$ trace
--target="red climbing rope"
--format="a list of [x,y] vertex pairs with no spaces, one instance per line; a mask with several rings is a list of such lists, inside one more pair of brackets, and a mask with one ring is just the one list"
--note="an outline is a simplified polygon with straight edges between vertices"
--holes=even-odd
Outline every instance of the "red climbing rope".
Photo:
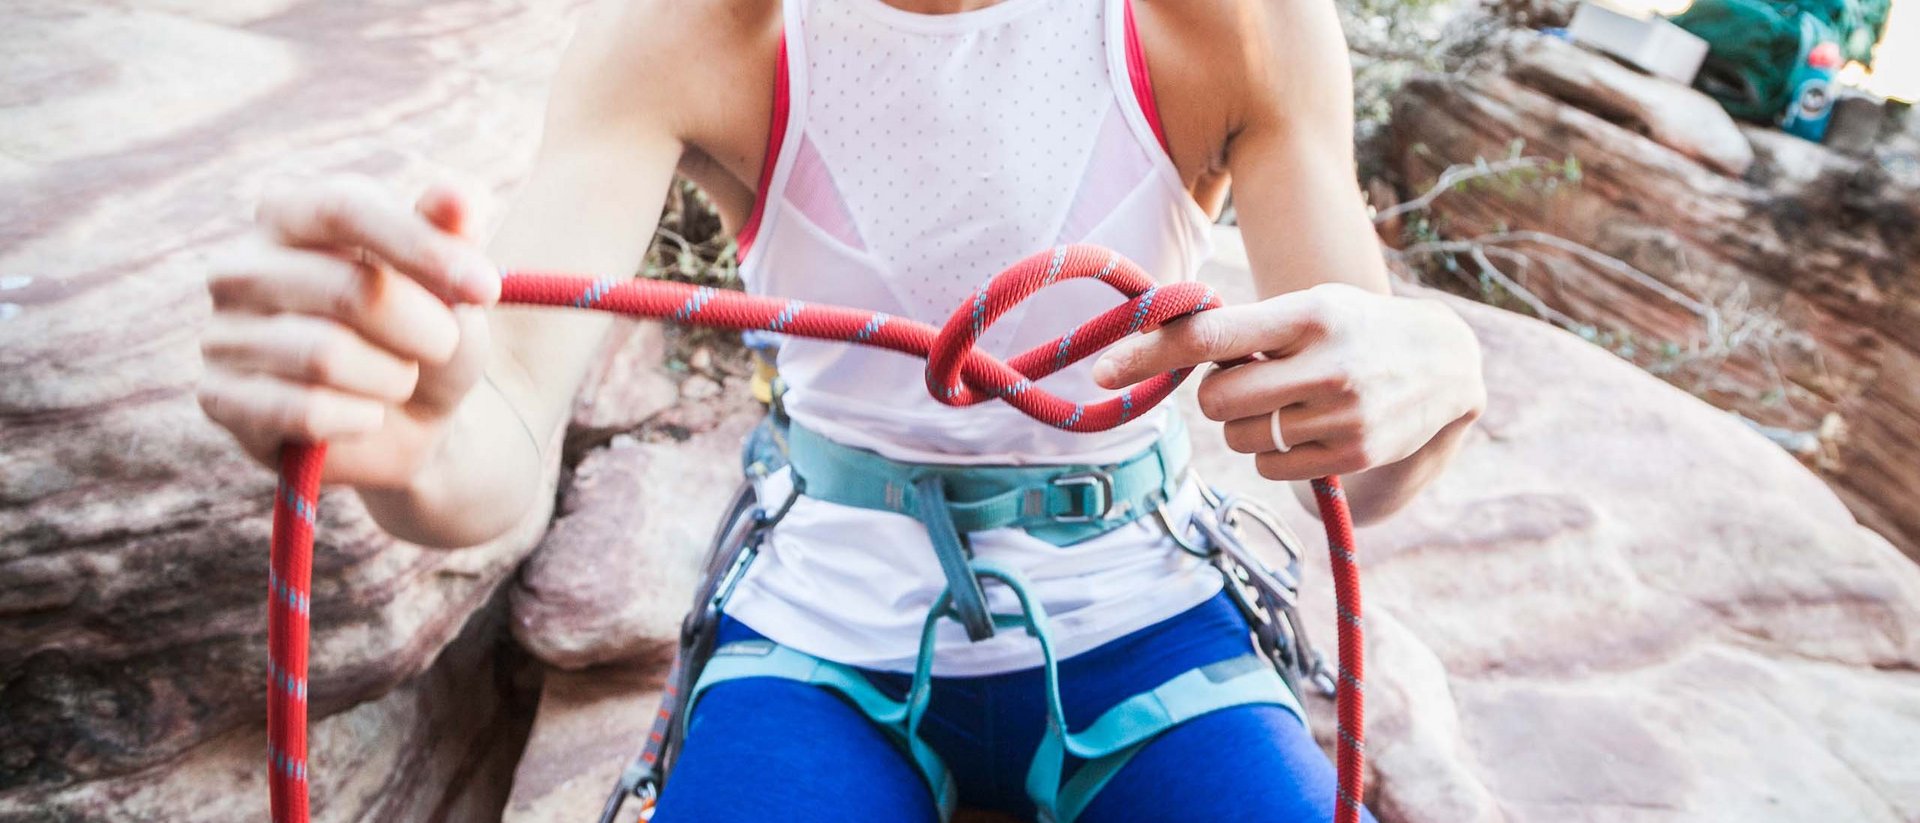
[[[1112,250],[1077,244],[1033,255],[994,276],[939,329],[921,322],[860,309],[814,304],[670,282],[584,277],[529,271],[508,272],[503,278],[501,303],[595,309],[678,323],[738,330],[759,330],[880,347],[927,358],[927,386],[937,400],[958,407],[1000,398],[1035,419],[1066,430],[1087,432],[1111,429],[1160,403],[1188,373],[1184,369],[1158,375],[1092,406],[1071,402],[1036,387],[1034,382],[1134,332],[1221,305],[1213,290],[1196,282],[1157,286],[1144,271]],[[310,573],[324,444],[290,444],[283,448],[273,530],[269,618],[269,749],[273,820],[277,823],[307,823],[309,809],[306,725]],[[1350,516],[1336,477],[1314,481],[1315,493],[1328,534],[1338,606],[1338,795],[1335,823],[1358,823],[1363,760],[1361,613]],[[973,347],[974,342],[1002,313],[1047,285],[1079,277],[1103,281],[1131,298],[1054,340],[1002,362]]]
[[1332,578],[1335,585],[1338,673],[1336,696],[1337,732],[1336,754],[1337,784],[1335,823],[1359,823],[1364,787],[1364,656],[1361,592],[1352,521],[1344,491],[1337,476],[1315,479],[1311,484],[1327,537]]

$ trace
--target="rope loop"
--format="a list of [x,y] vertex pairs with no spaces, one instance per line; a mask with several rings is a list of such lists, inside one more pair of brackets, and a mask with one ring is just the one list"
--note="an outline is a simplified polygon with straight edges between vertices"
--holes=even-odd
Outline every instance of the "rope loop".
[[[1090,244],[1060,246],[1022,259],[981,285],[970,300],[958,307],[940,329],[927,354],[926,384],[931,395],[946,405],[967,406],[999,398],[1037,420],[1074,432],[1106,431],[1124,423],[1163,400],[1191,370],[1183,369],[1156,376],[1092,405],[1072,402],[1036,387],[1032,383],[1057,372],[1136,332],[1222,305],[1213,289],[1190,281],[1159,287],[1141,267],[1116,252]],[[1064,334],[1001,363],[975,346],[980,336],[1010,309],[1046,287],[1082,277],[1104,282],[1129,299]]]

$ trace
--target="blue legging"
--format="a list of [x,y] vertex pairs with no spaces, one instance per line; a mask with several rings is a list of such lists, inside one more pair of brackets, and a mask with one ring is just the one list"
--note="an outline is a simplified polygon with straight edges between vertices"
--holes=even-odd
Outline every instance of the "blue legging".
[[[938,811],[923,778],[897,746],[856,709],[833,693],[789,680],[755,678],[718,684],[704,694],[691,717],[689,735],[653,819],[659,823],[711,823],[776,820],[798,823],[932,823]],[[1125,766],[1078,818],[1085,823],[1240,821],[1321,823],[1332,819],[1335,771],[1297,718],[1279,706],[1245,706],[1205,714],[1159,736]],[[1046,720],[1042,673],[1036,668],[983,677],[936,678],[922,734],[954,774],[962,806],[1030,818],[1034,810],[1022,784]],[[1162,622],[1061,662],[1063,703],[1070,728],[1081,728],[1119,702],[1193,668],[1243,655],[1250,650],[1247,624],[1224,594]],[[864,672],[895,699],[905,693],[909,678],[901,674]],[[721,644],[761,637],[745,625],[727,618],[719,631]]]

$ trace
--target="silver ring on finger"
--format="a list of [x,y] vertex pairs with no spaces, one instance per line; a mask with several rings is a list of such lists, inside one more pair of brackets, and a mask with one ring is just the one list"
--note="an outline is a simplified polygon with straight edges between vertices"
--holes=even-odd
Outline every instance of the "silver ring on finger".
[[1276,452],[1285,453],[1289,451],[1290,447],[1284,439],[1280,421],[1280,409],[1276,409],[1269,415],[1269,426],[1271,438]]

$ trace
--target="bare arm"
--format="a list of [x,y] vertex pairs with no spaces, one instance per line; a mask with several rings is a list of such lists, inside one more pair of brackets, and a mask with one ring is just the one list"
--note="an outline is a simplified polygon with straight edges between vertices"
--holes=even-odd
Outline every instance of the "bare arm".
[[385,530],[426,545],[467,546],[499,536],[542,506],[542,479],[558,455],[541,453],[566,420],[572,399],[611,321],[601,314],[490,307],[498,296],[497,264],[625,276],[638,270],[674,170],[695,140],[716,131],[713,111],[741,111],[736,54],[751,50],[729,40],[777,19],[751,0],[604,0],[584,18],[552,84],[542,143],[532,171],[485,253],[465,232],[465,205],[449,191],[428,191],[410,212],[373,181],[336,178],[283,187],[262,200],[258,229],[208,276],[215,312],[202,343],[208,369],[200,391],[201,406],[257,459],[271,466],[281,442],[327,440],[331,446],[325,482],[353,486]]
[[[632,22],[620,19],[641,10],[603,4],[583,20],[552,84],[542,141],[534,166],[488,247],[491,258],[503,267],[529,266],[586,273],[627,274],[638,270],[683,147],[671,118],[677,104],[662,65],[673,47],[634,41]],[[384,529],[415,542],[451,546],[480,543],[513,527],[536,506],[542,476],[555,455],[544,453],[568,415],[571,402],[612,320],[599,314],[495,306],[487,318],[493,337],[485,386],[465,396],[427,465],[402,488],[361,488],[362,497]]]
[[[1353,176],[1351,76],[1343,38],[1330,0],[1252,0],[1239,4],[1243,51],[1223,53],[1219,71],[1245,85],[1232,90],[1240,101],[1224,157],[1261,302],[1207,313],[1114,350],[1114,386],[1169,367],[1260,355],[1266,360],[1206,376],[1198,396],[1206,416],[1223,422],[1229,447],[1252,455],[1264,477],[1292,481],[1343,473],[1357,520],[1375,520],[1400,508],[1446,464],[1485,404],[1477,343],[1463,321],[1438,302],[1389,296],[1386,267]],[[1286,450],[1273,443],[1272,416],[1277,408]]]

